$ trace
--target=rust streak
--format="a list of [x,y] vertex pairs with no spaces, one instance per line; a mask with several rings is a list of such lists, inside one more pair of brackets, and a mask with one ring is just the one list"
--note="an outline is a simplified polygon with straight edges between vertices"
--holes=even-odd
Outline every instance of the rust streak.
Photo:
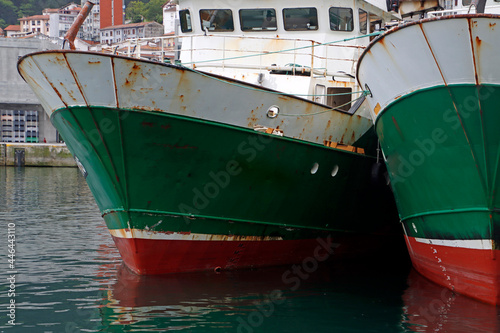
[[74,41],[81,26],[87,17],[91,10],[94,5],[94,3],[87,1],[75,19],[69,30],[65,33],[64,39],[65,39],[69,42],[71,50],[75,50],[76,48],[74,44]]
[[66,107],[67,109],[68,107],[68,106],[64,100],[61,94],[55,87],[52,82],[50,82],[46,77],[48,84],[49,82],[49,84],[53,89],[63,103]]
[[[76,85],[77,86],[82,97],[85,102],[86,105],[89,106],[89,104],[83,92],[82,87],[81,87],[78,79],[76,74],[71,67],[67,58],[67,57],[66,53],[63,53],[64,59],[65,62],[72,75]],[[72,97],[75,102],[77,102],[77,100],[73,97],[72,93],[68,91],[69,95]]]
[[476,59],[476,51],[474,47],[473,39],[472,34],[472,19],[470,19],[468,20],[469,26],[470,44],[472,49],[473,63],[474,66],[475,82],[477,86],[479,84],[478,75],[478,71]]
[[114,88],[115,92],[116,106],[118,108],[120,107],[118,95],[118,90],[116,80],[115,67],[114,58],[111,58],[112,72]]
[[399,134],[403,142],[404,141],[405,141],[403,134],[399,126],[399,125],[393,115],[392,118],[392,119],[397,131]]
[[436,57],[425,33],[423,29],[422,24],[420,24],[418,25],[421,31],[423,36],[425,39],[426,43],[428,46],[429,50],[431,53],[442,78],[445,86],[449,86],[448,85],[445,78],[443,73],[440,67]]

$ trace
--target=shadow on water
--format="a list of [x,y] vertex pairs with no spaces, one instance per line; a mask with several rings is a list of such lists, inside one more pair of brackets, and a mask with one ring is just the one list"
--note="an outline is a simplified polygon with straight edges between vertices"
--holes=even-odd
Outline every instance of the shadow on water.
[[[177,330],[189,332],[399,332],[499,332],[499,314],[497,308],[454,294],[430,282],[411,270],[403,240],[386,245],[386,251],[341,261],[319,263],[317,269],[306,271],[302,265],[217,273],[213,272],[152,276],[137,276],[124,267],[87,186],[77,169],[33,168],[18,169],[0,167],[0,239],[6,239],[6,223],[16,223],[16,322],[20,325],[13,327],[7,326],[6,306],[0,307],[0,331],[9,332],[139,332]],[[0,304],[9,303],[7,279],[0,280]],[[1,250],[0,271],[7,272],[6,248]]]
[[293,266],[215,273],[195,273],[158,276],[137,276],[122,265],[117,274],[117,280],[108,291],[108,303],[101,308],[103,323],[107,329],[112,329],[115,324],[126,330],[134,328],[151,329],[187,329],[191,331],[218,330],[238,332],[276,332],[327,331],[331,329],[339,332],[398,331],[402,305],[401,294],[406,285],[404,279],[395,276],[382,278],[374,270],[356,269],[350,265],[329,263],[313,272],[308,273]]

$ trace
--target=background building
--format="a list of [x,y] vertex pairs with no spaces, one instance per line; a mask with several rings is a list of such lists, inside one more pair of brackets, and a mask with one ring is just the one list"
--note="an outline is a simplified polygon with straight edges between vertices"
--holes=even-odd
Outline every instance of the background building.
[[163,5],[163,18],[164,34],[169,34],[171,33],[178,34],[177,28],[179,23],[178,24],[179,20],[178,14],[179,6],[172,1],[171,1]]
[[51,143],[58,142],[59,136],[42,107],[38,99],[28,85],[22,78],[17,71],[17,65],[18,57],[32,52],[60,48],[60,46],[51,42],[49,38],[41,39],[37,38],[32,34],[33,38],[0,38],[0,45],[0,141],[9,142],[43,142],[44,140]]
[[[63,37],[67,32],[75,20],[81,10],[81,8],[76,3],[71,3],[58,9],[45,9],[42,14],[49,16],[49,24],[50,30],[48,33],[49,36],[55,38],[59,37]],[[83,29],[80,29],[78,35],[79,39],[83,37]]]
[[45,35],[49,35],[49,21],[50,17],[47,15],[33,15],[35,16],[24,17],[18,20],[20,21],[21,31],[22,33],[36,32],[41,33]]
[[123,0],[100,0],[100,26],[101,30],[108,27],[112,26],[123,25]]
[[4,30],[6,34],[6,37],[12,37],[12,35],[19,34],[21,31],[21,26],[19,25],[8,25]]
[[[83,28],[83,39],[93,41],[100,41],[100,27],[101,29],[100,20],[100,0],[93,0],[94,5],[92,9],[82,26]],[[88,0],[82,0],[82,7]]]
[[101,29],[101,43],[105,44],[109,44],[118,43],[126,40],[132,38],[140,38],[157,37],[162,36],[163,32],[163,25],[156,22],[141,22],[139,23],[133,23],[107,27],[108,28]]

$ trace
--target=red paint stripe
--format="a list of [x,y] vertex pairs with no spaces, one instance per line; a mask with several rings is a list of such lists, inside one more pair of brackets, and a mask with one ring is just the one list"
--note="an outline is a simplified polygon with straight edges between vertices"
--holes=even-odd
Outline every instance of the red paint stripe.
[[457,292],[490,304],[500,305],[500,250],[486,250],[461,248],[430,244],[421,243],[415,240],[415,238],[406,236],[406,241],[413,265],[417,271],[429,279],[440,285],[445,286]]
[[[491,332],[500,332],[500,316],[498,316],[498,309],[490,304],[482,303],[462,295],[457,295],[447,289],[428,280],[414,270],[412,270],[408,278],[408,287],[405,291],[402,297],[405,305],[402,309],[404,314],[405,322],[405,329],[409,332],[431,332],[452,333]],[[123,291],[127,289],[122,287]]]
[[[213,270],[217,267],[224,269],[230,269],[279,265],[298,263],[309,257],[328,258],[330,255],[322,244],[316,239],[267,241],[200,241],[136,239],[112,237],[126,265],[135,273],[143,275]],[[343,249],[338,250],[332,247],[329,252],[339,252]]]

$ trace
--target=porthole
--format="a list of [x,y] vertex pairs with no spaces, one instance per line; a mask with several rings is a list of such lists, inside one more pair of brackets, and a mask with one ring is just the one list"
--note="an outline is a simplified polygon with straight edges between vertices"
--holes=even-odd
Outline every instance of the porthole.
[[332,170],[331,175],[333,177],[334,177],[338,174],[339,168],[338,164],[337,166],[336,164]]
[[310,174],[316,174],[319,168],[319,164],[318,163],[314,163],[314,165],[312,167],[310,172],[312,173]]

